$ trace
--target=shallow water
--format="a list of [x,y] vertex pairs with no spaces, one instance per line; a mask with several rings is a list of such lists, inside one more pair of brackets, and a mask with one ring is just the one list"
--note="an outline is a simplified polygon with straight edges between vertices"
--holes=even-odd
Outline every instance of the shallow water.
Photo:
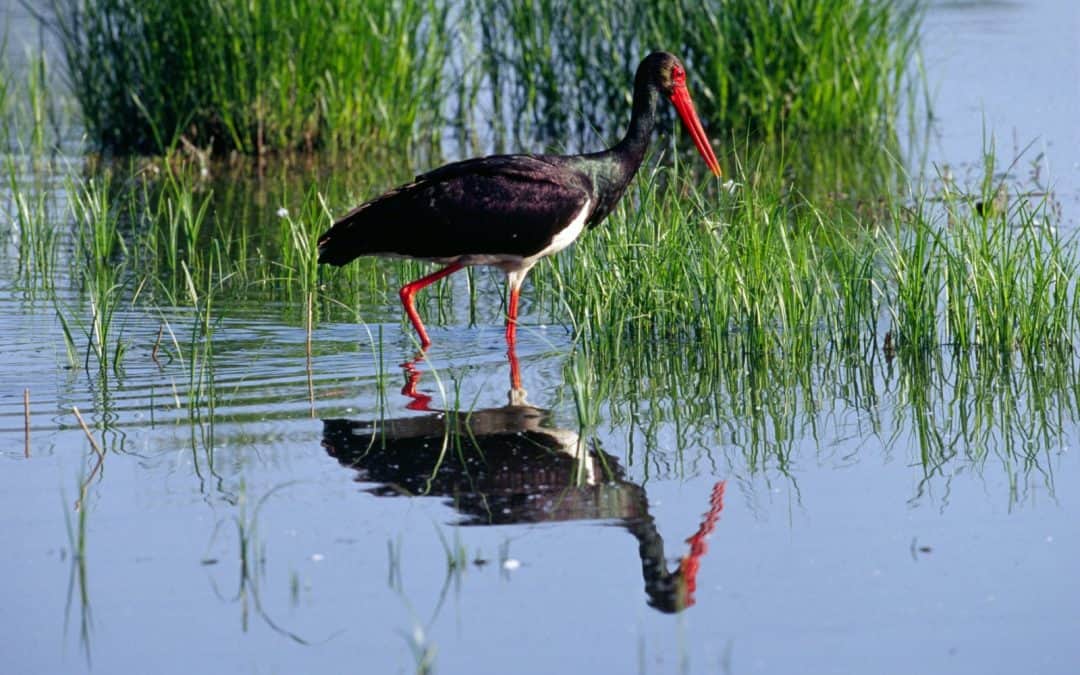
[[[20,672],[157,670],[182,673],[198,662],[213,671],[289,672],[353,668],[367,673],[412,670],[409,642],[420,630],[441,672],[499,672],[510,662],[525,673],[602,668],[615,672],[787,671],[799,664],[814,671],[1014,671],[1067,672],[1075,661],[1076,583],[1068,572],[1080,552],[1075,530],[1075,422],[1049,446],[1027,438],[1040,451],[1020,460],[997,447],[979,458],[956,457],[928,477],[912,420],[896,419],[905,395],[902,375],[882,373],[870,383],[879,398],[874,410],[861,410],[846,400],[797,401],[790,429],[765,432],[786,449],[787,465],[748,470],[744,453],[752,447],[751,420],[733,419],[734,428],[685,432],[661,421],[652,432],[604,420],[593,439],[580,442],[559,374],[559,339],[526,330],[520,352],[530,401],[543,409],[507,409],[505,358],[482,347],[501,338],[496,330],[439,330],[430,360],[448,389],[456,379],[472,413],[473,436],[494,466],[466,473],[454,468],[469,444],[442,451],[441,418],[407,411],[395,364],[387,361],[389,403],[380,411],[375,361],[352,325],[319,327],[309,369],[302,331],[250,316],[218,327],[215,339],[216,419],[191,425],[180,406],[189,391],[184,369],[148,358],[159,320],[133,315],[122,321],[136,348],[108,394],[80,372],[64,370],[51,317],[7,296],[4,309],[26,311],[33,341],[5,327],[5,361],[21,366],[3,375],[6,483],[2,498],[9,541],[3,557],[9,611],[18,607],[17,630],[4,631],[4,649]],[[692,607],[674,616],[649,607],[671,601],[663,579],[691,549],[682,540],[698,531],[722,480],[724,504],[702,557]],[[72,405],[111,423],[97,436],[108,454],[86,489],[84,555],[73,559],[79,536],[74,503],[95,459],[69,410]],[[33,382],[30,459],[22,458],[20,388]],[[934,410],[939,431],[951,437],[961,410],[946,394]],[[990,414],[988,442],[1019,433]],[[448,570],[446,547],[461,552],[463,568]],[[419,388],[442,400],[429,371]],[[385,436],[355,428],[373,420]],[[178,334],[185,318],[168,317]],[[1027,419],[1025,402],[1012,414]]]
[[1075,231],[1080,210],[1080,129],[1074,120],[1080,94],[1080,54],[1074,45],[1080,31],[1080,6],[1069,0],[980,1],[932,0],[924,23],[923,48],[933,119],[925,159],[932,174],[949,165],[962,177],[969,170],[979,175],[978,159],[990,138],[995,145],[1000,170],[1017,160],[1010,173],[1023,178],[1033,174],[1035,161],[1040,160],[1039,182],[1051,189],[1065,210],[1065,226]]
[[[17,286],[10,249],[0,265],[0,380],[0,526],[8,534],[0,562],[3,615],[0,645],[9,672],[411,672],[430,657],[436,672],[1041,672],[1072,672],[1080,658],[1077,515],[1080,386],[1075,363],[1029,371],[941,360],[920,373],[902,363],[817,364],[804,383],[780,384],[764,373],[731,373],[732,388],[710,403],[659,391],[638,405],[604,399],[595,429],[581,429],[566,363],[576,355],[567,330],[526,319],[517,348],[527,400],[512,396],[495,283],[482,284],[480,326],[468,326],[461,306],[439,327],[414,389],[431,401],[403,395],[414,347],[391,297],[371,311],[379,324],[319,323],[309,336],[287,308],[250,302],[219,307],[209,341],[192,329],[199,319],[192,309],[124,307],[115,320],[129,349],[118,370],[70,367],[57,309],[85,316],[78,298],[61,293],[57,302]],[[926,20],[926,64],[937,87],[932,163],[977,166],[984,117],[998,138],[1039,139],[1069,221],[1077,192],[1076,132],[1065,111],[1076,110],[1075,9],[1069,2],[1045,3],[935,3]],[[80,408],[105,455],[101,461],[71,411]],[[23,389],[30,389],[30,443],[24,444]]]

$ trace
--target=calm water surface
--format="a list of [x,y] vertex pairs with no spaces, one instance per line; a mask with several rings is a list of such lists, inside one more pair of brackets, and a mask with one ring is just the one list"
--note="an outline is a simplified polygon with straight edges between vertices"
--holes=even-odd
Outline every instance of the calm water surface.
[[[212,403],[190,376],[192,310],[125,308],[115,320],[129,346],[121,369],[105,378],[69,366],[56,304],[15,289],[15,256],[7,236],[0,272],[0,523],[6,543],[0,556],[0,650],[11,673],[140,672],[413,672],[428,658],[437,672],[850,673],[1072,673],[1080,661],[1080,593],[1078,405],[1080,382],[1068,373],[1046,396],[1038,386],[1050,373],[971,376],[947,361],[928,379],[882,361],[849,374],[816,371],[809,387],[772,391],[757,415],[733,415],[734,406],[695,420],[660,409],[632,415],[621,401],[603,401],[599,426],[582,432],[565,366],[574,348],[564,327],[524,326],[518,351],[527,398],[511,395],[501,327],[491,315],[472,328],[463,319],[431,330],[435,343],[413,389],[431,401],[402,395],[412,344],[387,297],[381,351],[361,324],[319,324],[308,355],[306,332],[283,307],[248,305],[220,309],[213,335]],[[1075,45],[1080,10],[1072,2],[935,2],[927,16],[925,49],[937,120],[927,157],[934,165],[977,166],[984,126],[998,136],[1000,156],[1035,140],[1069,222],[1075,222],[1080,150],[1074,117],[1080,86]],[[105,454],[100,464],[71,407],[82,410]],[[24,442],[23,389],[31,392],[30,444]],[[447,426],[469,430],[466,437],[444,434]],[[468,421],[444,410],[473,410]],[[80,302],[60,294],[61,310]]]

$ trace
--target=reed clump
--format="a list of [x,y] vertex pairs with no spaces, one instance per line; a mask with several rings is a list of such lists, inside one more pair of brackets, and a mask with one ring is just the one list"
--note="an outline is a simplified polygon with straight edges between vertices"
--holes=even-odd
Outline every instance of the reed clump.
[[73,92],[80,105],[88,137],[97,148],[116,153],[162,153],[182,140],[199,147],[253,154],[298,150],[371,148],[390,145],[400,148],[437,140],[430,92],[438,89],[447,41],[444,8],[434,0],[269,0],[253,3],[242,0],[193,0],[186,2],[142,2],[138,0],[53,0],[49,24],[60,39]]
[[[456,119],[463,136],[495,138],[497,148],[577,138],[580,145],[596,141],[597,129],[613,129],[624,118],[634,69],[643,55],[657,48],[681,54],[691,70],[694,90],[711,129],[766,136],[829,132],[876,134],[892,127],[906,94],[905,79],[916,51],[921,4],[883,0],[704,0],[541,0],[525,3],[502,0],[326,0],[268,0],[257,3],[234,0],[147,3],[136,0],[52,0],[48,21],[63,47],[68,75],[88,136],[97,148],[117,153],[162,153],[182,142],[219,152],[263,153],[302,150],[437,149],[447,118]],[[473,116],[479,105],[491,114]]]
[[888,304],[898,345],[903,349],[923,351],[946,345],[961,351],[1019,352],[1034,362],[1049,353],[1070,354],[1076,349],[1075,338],[1080,321],[1075,281],[1080,270],[1075,237],[1059,233],[1057,211],[1049,192],[1028,190],[995,177],[992,151],[985,160],[986,172],[981,184],[968,191],[947,181],[933,201],[923,197],[915,207],[896,213],[897,229],[885,258],[892,275],[892,301]]
[[703,104],[721,128],[745,129],[771,136],[824,132],[873,133],[892,128],[905,100],[905,80],[917,51],[921,4],[888,0],[789,0],[762,2],[755,0],[677,0],[650,4],[647,14],[651,37],[657,44],[678,43],[701,80]]
[[769,138],[830,132],[874,138],[892,129],[909,92],[908,80],[917,50],[921,8],[918,2],[895,3],[888,0],[782,0],[763,2],[752,0],[545,0],[523,3],[506,0],[472,0],[480,48],[479,89],[490,90],[497,123],[517,132],[525,128],[548,143],[574,136],[582,146],[595,141],[596,129],[611,130],[625,117],[634,70],[643,55],[657,48],[673,52],[686,60],[695,97],[710,129]]
[[1072,354],[1080,324],[1075,282],[1080,270],[1075,239],[1058,232],[1058,213],[1049,192],[1028,189],[1022,180],[998,180],[993,157],[986,158],[984,175],[972,188],[953,187],[904,199],[896,196],[876,205],[802,192],[787,180],[788,171],[768,162],[738,167],[731,193],[714,182],[701,183],[678,167],[659,167],[642,176],[604,227],[591,232],[573,248],[540,267],[531,278],[542,309],[555,319],[570,317],[593,351],[617,356],[624,348],[645,350],[662,359],[671,342],[690,343],[717,355],[734,350],[768,360],[803,359],[821,349],[856,354],[885,345],[907,351],[926,352],[948,347],[967,353],[1019,354],[1033,362],[1049,353]]

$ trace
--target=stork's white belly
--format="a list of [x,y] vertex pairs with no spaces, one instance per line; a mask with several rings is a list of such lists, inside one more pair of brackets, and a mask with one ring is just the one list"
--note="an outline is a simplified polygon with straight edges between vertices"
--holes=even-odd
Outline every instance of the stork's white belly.
[[549,245],[539,253],[531,257],[533,264],[539,258],[556,253],[566,248],[576,240],[581,234],[590,211],[591,200],[587,199],[582,208],[569,224],[555,235]]
[[559,231],[552,239],[548,246],[537,253],[530,256],[524,256],[505,254],[469,254],[458,256],[435,258],[430,260],[443,264],[459,263],[465,265],[489,265],[499,267],[508,273],[526,271],[535,265],[540,258],[557,253],[571,245],[583,232],[590,210],[591,200],[586,200],[583,206],[566,227]]

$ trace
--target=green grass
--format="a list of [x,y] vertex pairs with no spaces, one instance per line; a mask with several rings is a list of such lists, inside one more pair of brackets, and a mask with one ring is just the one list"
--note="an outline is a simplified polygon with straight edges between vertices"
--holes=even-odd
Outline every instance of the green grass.
[[520,147],[538,137],[550,145],[566,142],[570,137],[595,141],[597,128],[608,134],[603,140],[613,140],[612,114],[621,125],[627,116],[634,69],[648,51],[638,43],[633,19],[647,3],[636,1],[617,3],[604,0],[589,3],[582,0],[541,0],[523,3],[510,0],[468,0],[468,15],[472,18],[466,30],[479,35],[478,67],[467,73],[478,89],[491,91],[496,137],[506,145]]
[[76,274],[72,280],[88,303],[89,318],[59,300],[54,299],[69,345],[69,354],[72,350],[74,327],[78,327],[82,333],[77,342],[85,340],[86,346],[83,366],[89,370],[92,356],[98,367],[97,372],[102,393],[107,392],[110,374],[119,376],[126,344],[123,338],[123,326],[113,321],[125,299],[126,271],[129,254],[125,240],[120,230],[116,206],[110,197],[111,175],[105,174],[77,183],[73,181],[68,185],[74,229],[74,263]]
[[436,149],[444,128],[456,128],[462,147],[484,145],[490,136],[500,150],[527,147],[539,139],[547,145],[590,144],[614,138],[625,119],[634,69],[647,52],[663,48],[685,57],[700,109],[715,133],[772,137],[834,132],[877,139],[892,128],[909,89],[905,78],[916,53],[921,4],[875,0],[691,1],[539,0],[526,3],[503,0],[372,0],[368,2],[293,0],[203,0],[151,3],[132,0],[53,0],[50,25],[65,50],[67,74],[93,146],[114,153],[162,153],[181,144],[249,154],[318,149],[358,151]]
[[[658,352],[670,341],[689,342],[719,354],[736,337],[742,348],[769,358],[792,359],[822,348],[856,351],[884,340],[877,327],[887,320],[894,341],[904,349],[935,349],[947,345],[964,350],[1018,351],[1033,359],[1048,351],[1071,351],[1080,322],[1072,281],[1080,271],[1074,241],[1058,235],[1052,205],[1044,193],[1025,191],[1021,183],[1003,188],[1014,196],[1007,209],[983,215],[974,207],[977,200],[989,202],[998,187],[975,186],[976,192],[944,192],[930,200],[925,194],[906,203],[895,199],[869,212],[852,203],[802,194],[786,183],[784,175],[763,171],[760,165],[736,175],[737,189],[730,195],[711,182],[700,185],[679,169],[657,169],[641,178],[606,226],[590,233],[571,251],[562,254],[531,276],[545,315],[576,321],[575,328],[600,352],[617,355],[626,343],[654,344]],[[986,161],[986,175],[994,175],[993,158]]]
[[250,154],[316,149],[401,148],[437,141],[433,120],[437,109],[427,94],[439,87],[447,42],[444,8],[432,0],[388,0],[352,1],[269,0],[257,3],[234,0],[147,3],[134,0],[53,0],[51,26],[60,39],[73,92],[80,105],[87,133],[94,147],[117,153],[160,153],[184,143],[221,152],[234,151]]
[[750,0],[678,0],[660,3],[637,0],[542,0],[526,3],[503,0],[472,0],[481,47],[479,59],[483,88],[492,92],[497,124],[507,122],[515,143],[536,136],[557,147],[571,137],[585,145],[616,138],[626,117],[633,74],[638,62],[648,52],[659,48],[678,54],[688,63],[690,87],[713,134],[773,138],[829,133],[878,139],[893,130],[903,103],[911,98],[908,78],[917,49],[922,5],[881,0],[789,0],[765,2]]
[[851,135],[893,128],[905,96],[905,80],[917,48],[921,6],[918,2],[896,2],[892,0],[789,0],[778,2],[747,0],[708,1],[678,0],[660,4],[649,13],[650,38],[657,44],[679,44],[701,81],[702,105],[722,128],[745,128],[773,136],[786,132],[795,137],[808,132],[841,132]]
[[870,290],[873,279],[868,277],[878,247],[874,238],[860,229],[861,223],[843,208],[825,213],[771,177],[743,174],[741,184],[732,195],[712,184],[700,186],[678,170],[658,169],[642,178],[624,205],[605,227],[589,234],[571,253],[558,257],[535,281],[551,312],[568,314],[598,351],[616,355],[624,343],[639,342],[661,346],[669,341],[692,342],[720,354],[731,336],[739,336],[753,352],[794,355],[821,342],[820,335],[844,335],[873,324],[877,298]]
[[1080,269],[1075,237],[1065,237],[1058,232],[1058,220],[1051,194],[995,179],[995,158],[992,146],[985,152],[983,174],[979,184],[967,189],[945,180],[932,204],[923,199],[913,208],[896,212],[896,231],[888,256],[895,298],[890,305],[893,327],[901,349],[928,350],[946,344],[961,351],[984,350],[1001,353],[1021,352],[1026,359],[1037,361],[1049,353],[1070,354],[1076,347],[1075,337],[1080,321],[1074,281]]
[[59,248],[58,229],[54,213],[50,206],[50,184],[39,174],[26,166],[26,162],[9,155],[5,158],[6,188],[10,197],[9,210],[9,221],[16,234],[15,238],[17,262],[17,284],[32,297],[40,290],[47,295],[51,292],[56,282]]
[[[1050,200],[1011,181],[1007,209],[984,218],[972,208],[985,194],[980,173],[972,186],[950,185],[916,199],[866,211],[855,202],[803,194],[763,154],[742,164],[734,194],[674,168],[655,168],[642,175],[610,221],[529,275],[524,333],[536,322],[574,322],[575,343],[564,370],[566,409],[589,438],[625,435],[648,476],[684,476],[734,465],[741,471],[794,481],[806,439],[876,435],[884,447],[917,454],[916,498],[935,494],[958,467],[1001,462],[1017,500],[1051,480],[1052,452],[1068,433],[1080,407],[1072,337],[1079,326],[1070,279],[1077,277],[1073,241],[1058,239]],[[405,325],[393,291],[398,281],[422,270],[421,264],[373,260],[332,272],[314,267],[308,243],[328,222],[327,204],[351,202],[350,188],[306,174],[293,182],[284,175],[234,185],[200,182],[198,163],[175,162],[166,169],[103,174],[70,183],[71,206],[54,225],[59,261],[72,246],[71,275],[55,277],[62,302],[79,361],[102,398],[122,383],[129,342],[122,317],[128,312],[193,307],[191,326],[173,346],[184,375],[193,449],[205,448],[211,471],[218,401],[214,373],[220,318],[253,304],[302,326],[313,294],[316,325],[339,321]],[[473,288],[481,325],[500,322],[495,300],[503,285],[499,274],[479,273]],[[445,283],[426,305],[430,321],[464,323],[468,316],[447,314],[463,286]],[[964,289],[991,287],[1007,276],[1009,293],[964,291],[962,303],[947,283],[956,268],[965,270]],[[230,217],[226,204],[261,202],[268,219]],[[836,425],[829,411],[856,411],[858,429]],[[990,330],[1004,314],[1016,318],[1009,331]],[[886,330],[897,347],[893,360],[882,348]],[[99,399],[98,418],[106,418],[109,401]],[[971,327],[967,342],[952,325]]]
[[7,60],[9,42],[6,33],[0,40],[0,144],[6,152],[29,155],[40,163],[48,151],[58,149],[61,141],[61,128],[72,123],[67,115],[65,98],[55,93],[63,87],[43,47],[27,50],[23,67],[16,71]]
[[[751,160],[737,161],[733,192],[711,180],[701,182],[680,164],[646,169],[607,223],[584,237],[575,247],[534,269],[527,291],[542,320],[574,323],[575,332],[615,360],[625,345],[650,345],[660,353],[669,341],[692,343],[714,353],[728,352],[732,340],[761,359],[800,359],[821,348],[858,352],[883,341],[882,326],[899,349],[923,351],[947,346],[963,350],[1019,351],[1029,358],[1072,349],[1080,322],[1072,282],[1080,271],[1074,242],[1057,234],[1054,206],[1045,193],[983,179],[970,189],[953,185],[903,201],[883,195],[879,205],[818,189],[806,194],[792,181],[789,163],[762,149]],[[205,178],[200,163],[178,158],[150,164],[118,165],[70,186],[77,287],[91,299],[95,326],[88,331],[101,361],[110,318],[122,298],[138,294],[145,303],[201,307],[204,302],[281,302],[294,323],[306,323],[310,305],[315,320],[357,320],[357,308],[381,303],[399,320],[391,289],[428,269],[423,263],[364,259],[337,271],[316,265],[315,239],[347,205],[358,201],[344,173],[319,169],[279,173],[255,182]],[[18,263],[29,278],[47,275],[66,236],[48,227],[40,196],[9,167],[17,216],[23,221]],[[500,290],[499,276],[480,273],[470,282],[470,319],[485,321],[498,314],[476,290]],[[422,297],[421,309],[436,323],[450,318],[453,284],[441,284]],[[990,203],[1000,191],[1012,196],[1003,208],[978,210],[976,202]],[[983,174],[993,177],[996,161],[988,153]]]

